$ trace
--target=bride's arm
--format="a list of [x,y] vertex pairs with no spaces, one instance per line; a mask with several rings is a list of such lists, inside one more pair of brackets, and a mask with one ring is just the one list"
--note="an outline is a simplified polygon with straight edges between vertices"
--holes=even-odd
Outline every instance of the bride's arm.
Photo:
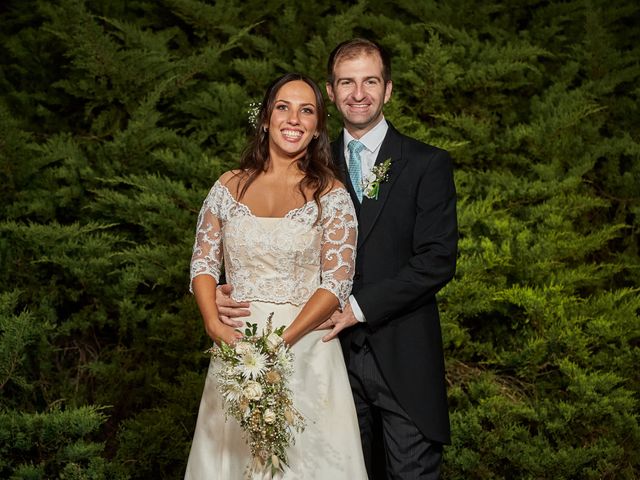
[[357,235],[357,219],[352,202],[346,190],[341,188],[327,195],[324,199],[321,223],[323,230],[321,249],[321,285],[304,306],[290,326],[283,333],[283,339],[287,344],[292,345],[305,335],[327,320],[338,307],[343,308],[351,290],[355,266]]
[[305,335],[330,317],[333,312],[338,308],[339,304],[337,297],[332,293],[327,290],[319,288],[306,303],[290,326],[285,329],[282,336],[286,344],[293,345]]
[[241,333],[226,325],[220,321],[215,299],[217,283],[215,279],[208,275],[200,275],[192,280],[192,289],[195,295],[198,306],[203,319],[205,330],[209,337],[218,344],[222,341],[228,344],[233,344],[242,337]]
[[198,306],[203,319],[205,329],[210,338],[218,344],[221,340],[232,345],[237,339],[242,337],[241,333],[226,325],[221,322],[216,304],[216,288],[222,262],[222,246],[221,223],[217,214],[217,209],[220,203],[220,187],[217,182],[209,193],[204,202],[199,215],[196,230],[196,234],[191,261],[191,280],[190,289],[195,295]]

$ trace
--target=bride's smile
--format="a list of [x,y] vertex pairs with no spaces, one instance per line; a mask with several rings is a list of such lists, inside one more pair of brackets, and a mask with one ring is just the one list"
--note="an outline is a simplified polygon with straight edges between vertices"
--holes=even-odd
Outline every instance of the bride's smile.
[[289,161],[304,154],[309,144],[316,134],[318,122],[316,99],[313,89],[304,81],[299,80],[289,82],[282,86],[276,95],[276,102],[270,118],[268,128],[271,133],[269,143],[270,153],[274,161],[278,158],[285,158]]

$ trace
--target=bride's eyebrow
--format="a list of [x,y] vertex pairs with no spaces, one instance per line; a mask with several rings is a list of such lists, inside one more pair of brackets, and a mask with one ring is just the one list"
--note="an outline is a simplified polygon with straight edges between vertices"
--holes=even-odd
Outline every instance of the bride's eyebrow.
[[[281,99],[277,99],[275,102],[276,104],[282,102],[280,103],[284,103],[288,105],[291,105],[292,102],[285,100]],[[301,103],[300,106],[310,106],[316,108],[316,104],[307,102],[308,103]]]

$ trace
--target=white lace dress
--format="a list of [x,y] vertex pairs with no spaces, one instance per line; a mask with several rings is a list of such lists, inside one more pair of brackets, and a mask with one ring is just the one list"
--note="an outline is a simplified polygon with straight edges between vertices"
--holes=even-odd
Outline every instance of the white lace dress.
[[[321,198],[322,218],[316,225],[317,207],[313,200],[279,218],[257,217],[243,204],[235,200],[230,191],[218,181],[205,199],[198,221],[191,267],[191,278],[205,274],[218,280],[221,266],[224,260],[226,281],[234,286],[233,299],[251,302],[251,316],[245,319],[263,327],[270,312],[274,312],[273,321],[275,327],[289,324],[316,289],[323,288],[333,293],[343,305],[350,293],[354,268],[357,230],[356,216],[348,192],[342,188],[332,190]],[[296,443],[289,451],[289,468],[281,478],[307,480],[367,479],[362,453],[356,413],[340,346],[337,339],[325,343],[320,340],[326,332],[314,332],[308,334],[294,345],[294,373],[291,381],[294,403],[305,417],[307,429],[296,435]],[[237,422],[231,418],[225,419],[221,396],[217,390],[215,374],[216,365],[213,361],[209,367],[186,471],[185,479],[196,480],[213,479],[242,480],[250,453]]]

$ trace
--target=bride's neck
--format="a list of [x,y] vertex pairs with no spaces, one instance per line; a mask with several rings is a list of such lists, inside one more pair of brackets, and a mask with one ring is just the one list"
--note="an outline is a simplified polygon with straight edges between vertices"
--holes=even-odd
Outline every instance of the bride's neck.
[[298,157],[294,158],[284,158],[272,156],[270,159],[269,165],[265,173],[271,175],[285,176],[289,177],[293,176],[297,177],[305,174],[300,169],[298,165]]

